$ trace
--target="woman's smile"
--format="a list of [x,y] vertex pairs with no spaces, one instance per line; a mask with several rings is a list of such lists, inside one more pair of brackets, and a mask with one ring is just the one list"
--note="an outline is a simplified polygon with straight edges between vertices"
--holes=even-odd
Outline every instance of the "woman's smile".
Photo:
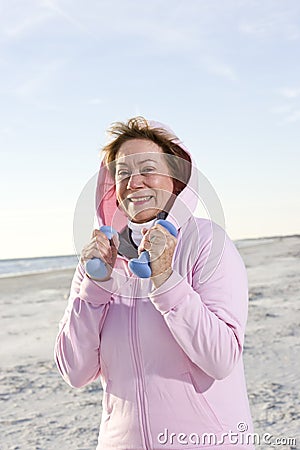
[[143,215],[147,214],[147,210],[156,206],[155,197],[154,195],[144,195],[141,191],[141,193],[136,192],[138,193],[128,195],[127,198],[122,204],[126,209],[132,219],[142,212],[145,214]]
[[132,197],[128,197],[128,200],[136,205],[144,204],[146,203],[154,197],[152,196],[136,196]]

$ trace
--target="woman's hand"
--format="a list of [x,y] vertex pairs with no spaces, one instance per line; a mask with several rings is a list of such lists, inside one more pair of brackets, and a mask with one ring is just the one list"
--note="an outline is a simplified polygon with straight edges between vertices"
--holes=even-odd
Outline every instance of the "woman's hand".
[[151,274],[151,279],[155,288],[157,288],[167,280],[173,272],[172,267],[172,259],[177,243],[177,239],[172,235],[163,226],[156,224],[148,230],[145,228],[141,231],[144,235],[138,250],[139,254],[145,250],[149,252],[152,275]]
[[98,258],[102,260],[106,265],[107,271],[108,273],[105,279],[98,280],[94,278],[92,278],[98,281],[105,281],[109,279],[111,275],[117,257],[117,253],[119,245],[119,240],[118,235],[113,235],[111,242],[104,233],[94,228],[90,242],[83,248],[80,259],[81,264],[85,265],[86,261],[93,258]]

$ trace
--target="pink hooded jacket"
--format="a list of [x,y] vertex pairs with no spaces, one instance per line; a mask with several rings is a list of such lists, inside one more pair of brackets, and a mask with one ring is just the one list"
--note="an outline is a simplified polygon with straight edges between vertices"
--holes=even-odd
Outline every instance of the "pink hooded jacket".
[[[55,346],[55,358],[58,369],[65,381],[73,387],[81,387],[100,377],[103,388],[102,414],[97,450],[211,449],[236,450],[255,448],[246,438],[253,430],[245,383],[242,353],[247,314],[248,294],[246,269],[236,248],[223,229],[210,220],[195,217],[192,213],[197,203],[197,172],[193,164],[188,185],[178,196],[167,218],[178,229],[178,241],[173,260],[173,272],[169,279],[157,289],[152,289],[151,279],[139,279],[128,270],[128,258],[118,255],[112,278],[104,282],[93,281],[85,273],[85,269],[79,262],[72,281],[68,305],[60,324]],[[119,232],[127,225],[127,218],[117,209],[113,180],[103,164],[99,172],[96,202],[99,224],[113,225]],[[152,127],[162,127],[160,123],[150,122]],[[183,143],[177,142],[188,153]]]

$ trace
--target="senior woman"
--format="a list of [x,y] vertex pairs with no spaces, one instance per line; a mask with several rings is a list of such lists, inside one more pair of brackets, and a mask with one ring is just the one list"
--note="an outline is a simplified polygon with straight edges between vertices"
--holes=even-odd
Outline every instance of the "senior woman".
[[[221,448],[225,450],[254,449],[251,439],[252,423],[245,382],[242,354],[248,299],[246,269],[240,256],[226,232],[210,220],[196,217],[192,214],[197,202],[194,180],[196,172],[189,151],[170,129],[161,124],[137,116],[124,123],[114,123],[110,129],[112,140],[104,147],[96,194],[96,208],[99,225],[110,225],[119,232],[110,240],[102,231],[95,229],[89,243],[84,247],[72,281],[68,305],[61,321],[55,345],[55,358],[59,372],[68,384],[74,387],[81,387],[100,377],[103,388],[102,414],[97,450]],[[150,253],[151,278],[139,278],[129,270],[128,263],[145,249]],[[86,262],[93,258],[99,258],[106,264],[107,275],[101,279],[94,279],[87,273]],[[176,237],[156,221],[159,217],[165,219],[175,226],[177,233]]]

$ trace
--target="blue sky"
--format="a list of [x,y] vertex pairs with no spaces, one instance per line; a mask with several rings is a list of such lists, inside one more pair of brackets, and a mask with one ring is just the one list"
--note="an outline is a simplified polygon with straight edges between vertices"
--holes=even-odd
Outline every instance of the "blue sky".
[[99,150],[105,142],[105,131],[110,123],[139,114],[168,124],[191,150],[199,168],[212,184],[220,199],[224,210],[227,232],[233,239],[299,233],[300,227],[299,207],[300,67],[300,4],[297,0],[276,1],[154,0],[150,2],[133,0],[89,0],[47,0],[9,1],[0,2],[0,83],[1,106],[0,111],[1,187],[2,197],[0,209],[2,230],[0,240],[1,258],[25,257],[74,253],[72,227],[75,205],[84,186],[96,174],[99,163]]

